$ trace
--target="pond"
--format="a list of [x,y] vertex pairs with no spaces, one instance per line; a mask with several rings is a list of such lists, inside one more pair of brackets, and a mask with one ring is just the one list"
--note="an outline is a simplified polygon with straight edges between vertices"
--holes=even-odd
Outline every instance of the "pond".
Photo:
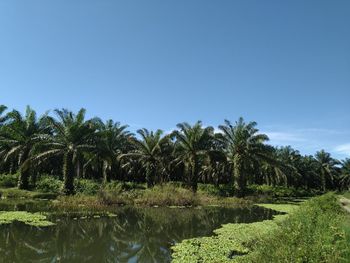
[[[171,252],[170,247],[183,239],[200,236],[211,235],[213,230],[226,223],[254,222],[272,218],[274,211],[256,206],[241,208],[206,207],[200,208],[147,208],[121,207],[113,210],[114,217],[105,216],[76,218],[76,215],[53,215],[48,218],[57,225],[42,228],[30,226],[17,222],[7,225],[0,225],[0,262],[70,262],[89,262],[93,263],[106,262],[171,262]],[[35,211],[44,209],[45,203],[5,203],[0,200],[0,210],[20,210]]]

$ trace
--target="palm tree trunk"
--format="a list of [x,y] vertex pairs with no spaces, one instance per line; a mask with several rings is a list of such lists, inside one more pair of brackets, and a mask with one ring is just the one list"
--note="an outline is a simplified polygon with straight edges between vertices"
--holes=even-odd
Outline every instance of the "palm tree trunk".
[[80,172],[82,172],[80,160],[78,159],[76,167],[76,172],[77,178],[81,178],[82,173]]
[[103,182],[104,184],[110,181],[110,179],[108,173],[108,163],[105,159],[103,162]]
[[191,172],[191,177],[190,182],[193,193],[196,193],[198,189],[198,160],[196,156],[193,159],[193,164]]
[[150,165],[147,165],[146,170],[146,178],[147,188],[151,188],[153,186],[153,182],[152,177],[153,169],[151,169]]
[[[18,180],[18,187],[19,189],[23,189],[28,190],[29,184],[29,170],[28,168],[24,169],[23,166],[24,165],[21,165],[19,171],[20,169],[20,172]],[[28,156],[28,152],[26,151],[25,151],[22,156],[21,159],[24,161],[20,163],[23,163],[26,159],[27,161]]]
[[68,152],[64,155],[64,156],[63,177],[64,175],[64,192],[66,195],[70,195],[74,194],[74,166],[72,160],[72,154]]
[[322,191],[325,192],[326,188],[326,178],[324,170],[322,170],[321,173],[321,181]]
[[246,189],[246,179],[243,173],[243,166],[242,157],[238,154],[237,153],[234,157],[234,167],[233,172],[234,170],[234,176],[235,182],[234,184],[236,192],[238,197],[241,197],[245,195]]
[[18,182],[18,187],[19,189],[23,189],[28,190],[29,186],[29,171],[27,168],[26,170],[20,169],[20,172]]

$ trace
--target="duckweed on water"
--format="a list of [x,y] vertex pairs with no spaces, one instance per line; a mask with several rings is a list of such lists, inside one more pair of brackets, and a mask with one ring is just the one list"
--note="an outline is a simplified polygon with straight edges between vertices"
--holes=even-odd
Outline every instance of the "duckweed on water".
[[18,221],[24,223],[28,225],[42,227],[51,226],[55,224],[51,222],[46,220],[46,216],[42,214],[38,213],[31,213],[24,211],[0,211],[0,225],[5,224],[10,224],[14,222],[14,221]]

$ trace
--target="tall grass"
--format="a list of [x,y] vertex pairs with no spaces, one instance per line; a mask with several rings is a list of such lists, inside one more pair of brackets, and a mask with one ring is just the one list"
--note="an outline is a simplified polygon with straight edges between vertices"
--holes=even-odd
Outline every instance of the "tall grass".
[[313,262],[318,263],[325,262],[329,263],[350,262],[349,252],[350,254],[350,217],[341,207],[335,195],[331,193],[320,197],[314,198],[308,201],[282,223],[278,229],[273,233],[267,236],[257,243],[252,249],[254,252],[247,256],[242,258],[244,262]]

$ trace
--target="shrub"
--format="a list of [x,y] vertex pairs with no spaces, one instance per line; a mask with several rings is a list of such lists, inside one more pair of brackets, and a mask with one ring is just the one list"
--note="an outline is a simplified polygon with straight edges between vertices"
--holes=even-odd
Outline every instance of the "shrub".
[[17,186],[18,178],[18,174],[4,174],[0,175],[0,187],[3,187],[8,188]]
[[92,180],[84,179],[76,179],[74,183],[76,193],[79,194],[92,195],[97,194],[100,188],[100,184],[99,183]]
[[139,204],[154,206],[156,205],[161,206],[188,206],[197,205],[199,202],[196,196],[189,190],[184,188],[176,187],[170,184],[159,186],[152,187],[154,188],[147,189],[143,192],[141,198],[135,201]]
[[58,193],[61,191],[63,184],[63,182],[51,176],[42,176],[38,182],[37,181],[36,190],[37,190],[41,192],[48,193]]
[[266,195],[276,197],[295,197],[312,196],[318,193],[314,191],[307,191],[304,189],[297,189],[293,187],[276,186],[266,185],[250,185],[249,187],[248,185],[248,190],[249,194],[258,195]]
[[140,184],[133,182],[125,182],[113,181],[104,185],[98,192],[98,198],[101,203],[107,205],[120,205],[133,204],[135,199],[139,196],[141,191],[145,189],[144,184]]
[[107,190],[113,190],[123,192],[121,191],[139,190],[143,190],[146,188],[144,184],[137,183],[133,182],[125,182],[113,181],[106,184],[105,183],[104,189]]
[[134,203],[134,201],[133,201],[135,197],[133,192],[132,191],[128,192],[124,192],[120,190],[116,189],[112,190],[100,189],[97,196],[100,203],[104,205],[130,205]]
[[198,186],[198,190],[203,193],[210,195],[217,196],[225,197],[232,196],[234,193],[234,189],[232,185],[228,184],[222,184],[218,186],[217,186],[210,184],[199,184]]

